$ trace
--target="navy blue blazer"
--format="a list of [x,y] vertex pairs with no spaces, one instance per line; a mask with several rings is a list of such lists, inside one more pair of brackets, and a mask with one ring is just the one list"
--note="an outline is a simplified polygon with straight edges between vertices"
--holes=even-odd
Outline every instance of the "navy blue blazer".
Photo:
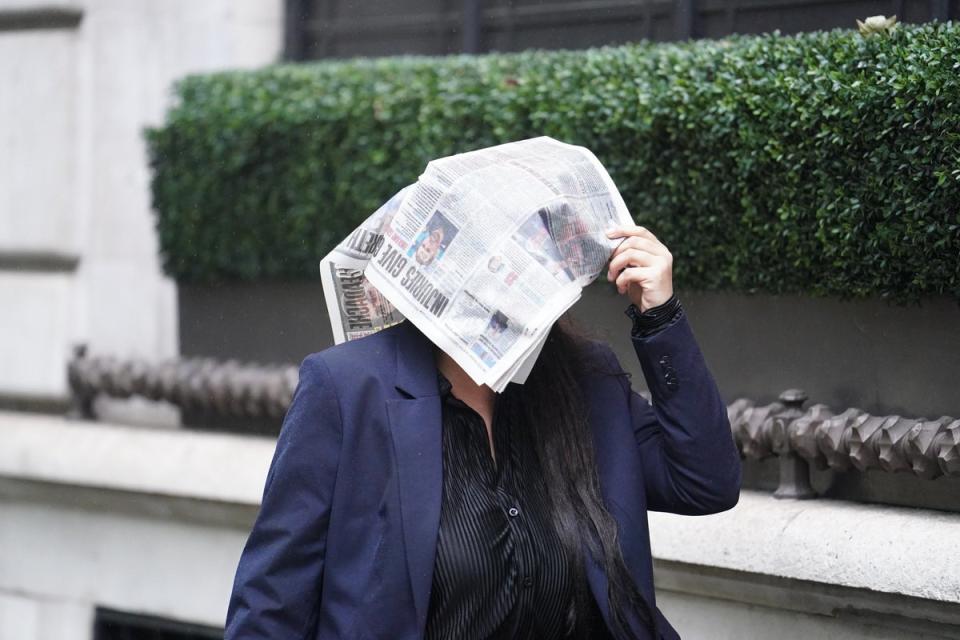
[[[364,639],[414,640],[423,637],[432,582],[442,494],[441,406],[432,344],[408,321],[379,333],[307,356],[300,367],[300,380],[283,423],[265,485],[261,507],[238,564],[226,620],[225,640]],[[724,404],[684,314],[652,337],[632,339],[654,403],[631,391],[628,379],[608,346],[597,343],[593,348],[611,372],[592,371],[582,379],[592,429],[602,495],[621,532],[620,542],[627,568],[650,603],[655,604],[647,509],[693,515],[714,513],[734,507],[739,497],[741,471]],[[587,559],[588,584],[605,618],[609,620],[606,578],[601,566]],[[679,637],[657,610],[661,638]]]

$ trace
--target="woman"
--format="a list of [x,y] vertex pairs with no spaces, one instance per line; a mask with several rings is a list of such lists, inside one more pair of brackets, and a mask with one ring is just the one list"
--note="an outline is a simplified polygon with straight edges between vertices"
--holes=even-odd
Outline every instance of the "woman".
[[525,385],[511,385],[500,396],[474,382],[407,321],[374,335],[308,356],[301,366],[299,384],[283,424],[258,515],[238,567],[227,618],[226,639],[365,638],[677,638],[655,605],[646,510],[702,515],[732,508],[739,496],[740,465],[723,402],[672,289],[672,255],[648,229],[628,226],[611,232],[610,238],[622,238],[609,263],[608,277],[629,300],[635,349],[654,401],[652,405],[635,393],[608,346],[579,339],[558,322]]

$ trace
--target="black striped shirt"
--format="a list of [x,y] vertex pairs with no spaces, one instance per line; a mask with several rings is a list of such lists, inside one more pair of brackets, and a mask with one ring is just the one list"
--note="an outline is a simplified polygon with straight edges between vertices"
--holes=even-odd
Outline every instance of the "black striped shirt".
[[[550,519],[550,509],[532,442],[517,405],[514,384],[497,397],[492,428],[496,465],[493,461],[483,418],[451,394],[451,384],[441,373],[438,377],[442,400],[443,498],[430,605],[425,635],[426,640],[575,640],[568,630],[574,587],[564,551]],[[633,337],[649,337],[676,321],[684,312],[675,294],[666,302],[642,313],[632,304],[626,311],[633,321]],[[611,639],[594,601],[590,597],[591,611],[583,613],[590,622],[592,640]]]
[[[443,498],[430,606],[425,635],[426,640],[557,639],[571,638],[566,628],[574,590],[568,560],[551,521],[549,505],[533,449],[510,389],[498,395],[492,427],[496,463],[492,458],[485,423],[480,416],[450,393],[450,383],[441,374],[439,378],[443,405]],[[600,620],[594,606],[594,620]]]

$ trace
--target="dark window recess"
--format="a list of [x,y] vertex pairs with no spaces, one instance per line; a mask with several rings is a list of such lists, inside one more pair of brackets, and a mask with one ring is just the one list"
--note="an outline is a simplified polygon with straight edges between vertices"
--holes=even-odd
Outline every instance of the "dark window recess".
[[185,623],[158,617],[98,608],[95,615],[93,640],[223,640],[223,629],[201,625]]
[[838,28],[855,28],[855,20],[876,14],[897,15],[901,22],[960,19],[960,0],[891,0],[868,2],[861,0],[563,0],[364,0],[286,0],[286,58],[290,60],[407,54],[440,55],[444,54],[518,51],[531,48],[552,49],[575,49],[643,40],[670,41],[779,31],[789,33]]

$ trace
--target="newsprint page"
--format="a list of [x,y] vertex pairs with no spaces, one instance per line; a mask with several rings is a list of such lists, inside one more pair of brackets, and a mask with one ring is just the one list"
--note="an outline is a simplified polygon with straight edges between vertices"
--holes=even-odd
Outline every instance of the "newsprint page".
[[612,251],[621,240],[606,238],[607,229],[634,224],[623,200],[606,170],[589,149],[539,137],[432,160],[414,185],[404,187],[320,262],[325,297],[337,344],[368,335],[407,319],[457,362],[476,382],[501,392],[509,382],[524,383],[554,321],[579,299],[582,290],[604,270]]

